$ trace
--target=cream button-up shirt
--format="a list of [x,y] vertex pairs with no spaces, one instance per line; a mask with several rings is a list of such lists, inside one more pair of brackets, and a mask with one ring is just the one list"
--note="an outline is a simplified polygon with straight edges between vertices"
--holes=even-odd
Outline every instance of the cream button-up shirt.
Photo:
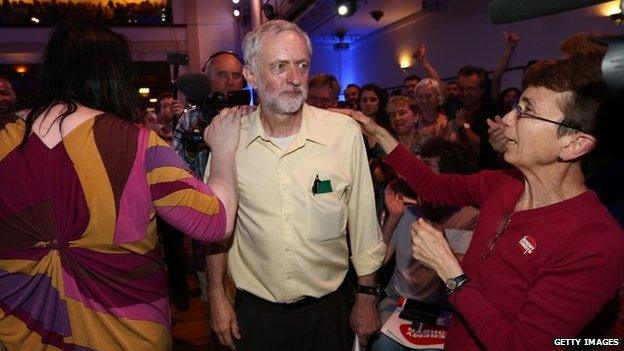
[[[342,282],[347,272],[349,255],[347,233],[352,254],[351,259],[358,275],[365,275],[375,272],[381,265],[386,250],[376,218],[372,182],[360,127],[350,117],[309,106],[304,104],[301,128],[286,151],[271,143],[261,123],[259,110],[242,118],[240,142],[236,155],[239,190],[239,205],[233,242],[228,254],[228,269],[237,287],[269,301],[284,303],[294,302],[306,296],[319,297],[335,291]],[[325,181],[315,195],[313,189],[317,176],[319,182]]]

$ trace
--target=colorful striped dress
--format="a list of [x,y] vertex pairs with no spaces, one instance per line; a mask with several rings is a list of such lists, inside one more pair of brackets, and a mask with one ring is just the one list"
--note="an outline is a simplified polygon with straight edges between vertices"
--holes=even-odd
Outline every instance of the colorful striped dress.
[[178,229],[203,242],[214,242],[224,238],[226,219],[223,205],[204,184],[192,176],[172,149],[154,133],[109,114],[102,114],[79,125],[50,150],[34,132],[29,136],[24,146],[20,147],[25,127],[22,119],[0,122],[0,342],[9,350],[163,350],[171,349],[169,304],[163,265],[156,232],[155,213]]

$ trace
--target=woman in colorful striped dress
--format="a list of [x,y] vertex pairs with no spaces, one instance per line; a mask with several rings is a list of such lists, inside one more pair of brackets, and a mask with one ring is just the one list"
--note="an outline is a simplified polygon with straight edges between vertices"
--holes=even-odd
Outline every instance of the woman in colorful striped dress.
[[129,49],[124,39],[102,25],[85,22],[61,24],[53,30],[46,50],[42,71],[42,95],[28,115],[0,126],[0,349],[17,350],[164,350],[171,348],[169,303],[163,265],[156,234],[155,213],[178,229],[203,242],[223,241],[231,231],[236,205],[234,151],[238,141],[236,115],[218,116],[205,134],[213,153],[213,169],[217,170],[206,185],[193,177],[171,148],[153,132],[136,126],[131,120],[134,101]]

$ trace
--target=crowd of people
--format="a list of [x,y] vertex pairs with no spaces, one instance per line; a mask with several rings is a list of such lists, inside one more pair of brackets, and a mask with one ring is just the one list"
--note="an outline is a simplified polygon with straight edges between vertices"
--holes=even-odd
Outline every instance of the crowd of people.
[[606,49],[590,40],[593,34],[574,35],[561,45],[561,59],[535,61],[526,67],[521,88],[501,89],[501,78],[520,39],[516,33],[503,32],[504,51],[493,74],[473,65],[459,68],[456,81],[442,82],[423,44],[413,53],[427,77],[407,76],[402,90],[389,93],[376,84],[346,84],[341,102],[339,80],[328,74],[309,75],[313,48],[307,34],[293,23],[274,19],[250,31],[242,42],[244,58],[224,50],[207,57],[202,69],[212,92],[227,97],[248,85],[258,93],[259,105],[206,109],[201,97],[188,96],[185,104],[171,94],[161,94],[155,110],[137,113],[127,43],[103,25],[89,22],[67,22],[55,28],[45,52],[41,96],[28,111],[14,112],[15,96],[8,80],[0,78],[0,174],[5,181],[0,190],[0,349],[164,350],[171,347],[169,300],[179,309],[189,309],[183,251],[184,233],[192,237],[194,267],[216,342],[237,350],[442,350],[556,350],[555,338],[606,337],[613,324],[605,322],[624,280],[624,238],[620,197],[595,176],[622,161],[613,152],[613,92],[603,83],[599,65]]
[[170,4],[165,0],[144,0],[137,3],[125,1],[119,1],[109,0],[105,2],[61,0],[46,0],[20,1],[3,0],[0,9],[0,26],[51,26],[63,19],[81,17],[101,21],[111,25],[161,25],[171,23],[171,17]]

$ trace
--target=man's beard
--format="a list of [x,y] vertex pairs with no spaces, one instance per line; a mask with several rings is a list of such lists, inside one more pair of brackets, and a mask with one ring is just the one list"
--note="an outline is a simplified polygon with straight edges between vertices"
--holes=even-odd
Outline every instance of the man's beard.
[[282,90],[276,91],[271,91],[266,85],[259,81],[258,84],[258,94],[262,105],[269,111],[281,114],[288,115],[294,114],[300,110],[307,97],[307,86],[290,86]]

